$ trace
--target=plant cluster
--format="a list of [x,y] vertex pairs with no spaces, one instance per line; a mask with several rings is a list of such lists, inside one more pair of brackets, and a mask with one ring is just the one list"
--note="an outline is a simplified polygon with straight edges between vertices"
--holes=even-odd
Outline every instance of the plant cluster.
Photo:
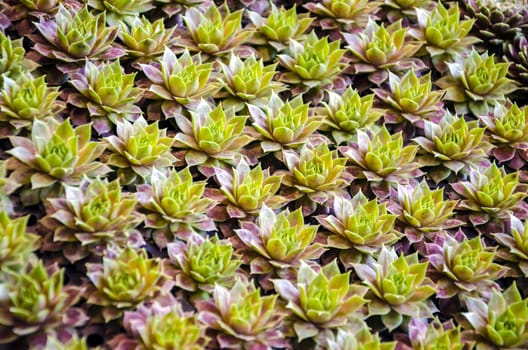
[[313,0],[0,0],[0,349],[63,350],[237,349],[242,350],[513,350],[528,349],[528,2],[523,0]]

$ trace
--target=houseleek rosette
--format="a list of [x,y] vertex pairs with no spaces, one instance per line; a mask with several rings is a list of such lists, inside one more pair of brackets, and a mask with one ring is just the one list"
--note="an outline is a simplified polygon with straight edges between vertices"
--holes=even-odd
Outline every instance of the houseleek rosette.
[[236,348],[261,349],[282,348],[288,344],[282,331],[282,326],[286,313],[279,308],[278,295],[261,296],[260,290],[256,288],[251,282],[238,278],[233,287],[228,289],[220,285],[215,285],[212,298],[208,300],[200,301],[197,306],[199,312],[198,319],[213,331],[218,348]]
[[387,109],[387,113],[384,117],[386,122],[399,123],[406,120],[423,129],[423,121],[439,119],[444,114],[443,105],[441,100],[444,95],[444,91],[432,91],[431,73],[418,78],[413,68],[401,78],[392,73],[389,73],[389,89],[374,89],[374,93],[383,102],[383,107]]
[[109,242],[120,244],[137,235],[133,230],[142,220],[142,216],[135,211],[137,200],[134,194],[128,193],[122,193],[119,179],[110,182],[106,179],[102,180],[98,178],[94,179],[85,178],[78,187],[65,185],[65,194],[61,197],[47,199],[47,215],[43,220],[44,226],[54,233],[54,241],[61,242],[63,254],[71,261],[77,261],[92,253],[100,255]]
[[490,136],[490,142],[496,146],[490,153],[500,162],[506,162],[509,167],[518,170],[524,166],[528,159],[528,107],[524,106],[520,107],[515,103],[498,104],[490,114],[479,116],[480,121],[486,126],[488,135]]
[[380,315],[382,323],[391,331],[401,325],[405,318],[431,317],[437,309],[429,298],[437,291],[433,282],[426,276],[427,262],[420,263],[418,259],[418,253],[398,256],[394,250],[383,247],[377,261],[370,257],[366,264],[355,264],[354,268],[356,273],[363,282],[368,287],[369,291],[366,295],[367,299],[371,300],[368,306],[369,316]]
[[350,266],[351,263],[360,262],[365,259],[369,255],[379,252],[382,246],[392,244],[398,240],[401,235],[394,228],[396,216],[387,212],[386,203],[379,203],[377,199],[368,200],[362,192],[359,192],[350,200],[340,196],[336,196],[333,201],[333,215],[321,215],[316,217],[319,223],[331,233],[328,239],[327,245],[341,250],[340,257],[341,262],[346,266]]
[[69,9],[60,4],[58,11],[54,19],[48,19],[44,16],[41,17],[39,23],[34,23],[40,35],[30,35],[30,37],[35,43],[34,49],[38,54],[57,61],[75,64],[80,63],[82,59],[86,58],[93,59],[114,59],[123,55],[125,51],[113,46],[113,42],[116,37],[118,32],[118,28],[114,26],[106,27],[106,12],[94,15],[88,10],[88,6],[84,6],[81,10],[74,8]]
[[309,107],[310,103],[304,103],[301,95],[283,102],[281,98],[276,94],[272,93],[267,105],[262,107],[250,105],[248,107],[251,118],[253,127],[258,132],[254,135],[261,140],[260,146],[264,152],[274,152],[290,148],[298,148],[311,138],[322,122],[320,117],[314,115],[310,115]]
[[23,339],[30,344],[40,337],[54,334],[59,328],[64,332],[73,332],[74,328],[81,326],[87,321],[87,317],[80,309],[73,307],[80,299],[84,288],[72,285],[64,286],[64,270],[60,269],[57,264],[45,266],[41,260],[36,261],[26,261],[26,266],[19,270],[5,270],[0,285],[2,292],[0,299],[0,312],[2,319],[0,326],[0,344],[8,344],[17,339]]
[[107,160],[107,164],[117,168],[123,182],[127,184],[132,182],[138,175],[144,179],[150,176],[153,168],[161,169],[170,167],[176,162],[176,158],[171,154],[171,148],[174,142],[174,137],[168,137],[166,129],[159,129],[159,125],[157,121],[149,124],[142,116],[132,123],[125,120],[117,122],[116,136],[115,134],[104,139],[108,145],[108,149],[110,154]]
[[220,240],[215,236],[211,238],[205,238],[195,233],[187,239],[187,242],[174,242],[167,245],[168,254],[171,264],[169,273],[173,278],[177,286],[189,292],[196,292],[198,297],[211,293],[216,285],[220,285],[228,287],[232,287],[239,269],[241,262],[235,254],[232,244],[226,240]]
[[326,340],[322,343],[326,343],[326,348],[334,350],[346,350],[350,349],[373,350],[396,350],[396,342],[390,342],[382,341],[378,333],[373,333],[371,329],[364,323],[359,330],[353,332],[342,329],[338,329],[336,332],[326,335]]
[[184,237],[192,231],[211,231],[215,229],[214,223],[207,213],[217,204],[213,199],[203,197],[206,185],[205,181],[194,181],[189,167],[179,171],[173,170],[165,172],[154,168],[147,184],[137,185],[137,195],[139,204],[143,207],[145,215],[145,227],[157,229],[153,236],[159,247],[164,247],[168,241],[172,240],[175,236]]
[[348,45],[348,49],[352,52],[354,58],[352,62],[352,70],[354,74],[365,73],[369,74],[369,80],[373,83],[379,86],[388,78],[388,71],[396,73],[413,68],[417,71],[423,70],[426,66],[418,59],[412,57],[421,47],[423,43],[416,41],[407,41],[406,39],[408,32],[407,28],[402,27],[402,22],[398,21],[387,26],[379,25],[371,18],[370,18],[364,32],[355,34],[349,33],[342,33]]
[[[469,342],[462,338],[461,326],[455,326],[452,320],[443,323],[436,317],[429,323],[424,319],[412,319],[409,325],[409,336],[410,344],[413,350],[433,350],[445,348],[452,350],[461,350],[465,349]],[[473,345],[469,345],[469,349],[471,349]]]
[[117,24],[120,19],[131,17],[138,17],[142,13],[146,12],[154,8],[153,4],[153,0],[86,0],[87,4],[91,7],[99,11],[104,11],[107,15],[107,22],[113,24]]
[[143,16],[141,18],[135,17],[128,18],[120,22],[120,31],[118,35],[126,48],[127,55],[135,59],[135,63],[140,62],[147,62],[158,56],[162,55],[166,46],[170,47],[176,39],[174,32],[175,28],[166,28],[162,18],[152,22],[147,18]]
[[234,12],[230,11],[226,4],[219,8],[212,2],[207,8],[202,11],[195,7],[188,8],[185,14],[182,18],[187,28],[190,37],[178,40],[177,45],[189,50],[202,52],[206,55],[217,56],[221,56],[226,54],[231,51],[238,55],[247,56],[251,54],[251,50],[247,49],[242,45],[249,40],[253,33],[252,31],[241,27],[243,11],[239,10]]
[[505,102],[505,96],[517,89],[516,85],[507,77],[508,71],[509,63],[497,63],[494,56],[489,56],[488,53],[479,54],[476,50],[472,50],[467,56],[457,55],[454,62],[448,64],[448,74],[437,80],[435,84],[446,90],[445,100],[454,101],[457,113],[465,113],[469,111],[475,115],[485,114],[496,105]]
[[478,121],[466,121],[464,116],[457,116],[447,112],[438,123],[427,121],[424,122],[424,136],[419,136],[412,140],[420,146],[419,162],[424,166],[432,167],[428,173],[431,178],[437,183],[448,178],[452,173],[457,174],[461,172],[467,173],[472,167],[477,168],[488,162],[486,152],[490,150],[493,146],[488,142],[485,136],[485,128],[480,128]]
[[257,12],[247,11],[250,20],[256,28],[256,32],[250,41],[261,46],[269,45],[270,49],[267,50],[265,57],[270,58],[272,51],[282,51],[287,48],[290,39],[300,41],[304,38],[304,34],[311,24],[313,20],[307,13],[298,13],[297,9],[295,5],[288,9],[283,7],[277,8],[275,4],[271,3],[271,9],[269,14],[266,18]]
[[319,17],[314,23],[319,26],[324,30],[343,29],[346,31],[352,31],[355,29],[362,28],[367,25],[368,20],[379,8],[382,2],[378,1],[358,0],[323,0],[319,3],[309,2],[303,6],[312,13]]
[[459,233],[454,237],[447,235],[437,239],[435,243],[426,243],[426,255],[435,271],[432,275],[438,285],[436,296],[441,299],[447,299],[456,296],[461,300],[465,296],[476,296],[481,295],[485,297],[489,297],[492,290],[499,290],[499,285],[495,281],[506,274],[509,269],[494,262],[496,254],[496,247],[485,247],[480,236],[468,240],[464,235]]
[[334,260],[316,271],[303,261],[298,269],[296,283],[286,279],[276,279],[272,281],[278,294],[287,302],[286,308],[293,313],[293,329],[299,341],[316,337],[316,341],[320,342],[317,336],[327,330],[351,327],[354,318],[361,318],[358,311],[368,302],[363,297],[367,291],[365,287],[349,283],[350,271],[341,274],[337,262]]
[[515,282],[503,292],[494,290],[491,298],[487,301],[477,298],[467,298],[466,304],[469,312],[464,312],[463,315],[469,323],[474,333],[477,343],[477,348],[488,349],[498,348],[509,349],[518,349],[526,347],[528,343],[528,299],[523,299],[521,294]]
[[373,135],[360,130],[357,131],[357,141],[350,143],[350,146],[343,146],[339,148],[342,154],[353,164],[351,168],[355,176],[374,183],[374,189],[380,196],[385,197],[388,195],[388,190],[380,187],[382,185],[402,183],[406,183],[411,179],[423,174],[420,170],[421,164],[414,160],[419,147],[415,145],[403,145],[403,136],[401,132],[393,134],[390,134],[387,128],[384,126]]
[[125,311],[123,319],[123,325],[127,334],[120,334],[113,338],[108,343],[113,349],[120,350],[124,350],[132,348],[137,349],[174,349],[197,350],[204,349],[209,339],[205,334],[205,326],[198,321],[196,316],[191,313],[183,311],[182,306],[179,301],[171,297],[164,297],[147,304],[143,304],[133,311]]
[[207,95],[212,94],[219,90],[221,87],[211,81],[212,63],[202,63],[201,55],[191,56],[187,49],[178,58],[173,51],[166,47],[162,56],[157,63],[145,64],[140,64],[141,68],[148,79],[152,83],[149,88],[147,97],[162,100],[161,109],[167,118],[171,118],[182,113],[182,107]]
[[281,75],[280,80],[292,84],[303,84],[308,88],[312,88],[332,83],[340,72],[344,69],[344,64],[340,62],[346,50],[340,49],[340,40],[330,42],[328,37],[324,37],[319,39],[313,30],[302,43],[290,39],[289,50],[289,54],[281,54],[277,56],[281,65],[289,71]]
[[219,62],[222,68],[223,76],[220,81],[223,87],[224,92],[220,93],[219,96],[224,98],[223,105],[233,105],[237,111],[245,107],[245,102],[262,107],[267,105],[270,97],[273,92],[278,93],[286,88],[281,83],[273,80],[275,74],[276,64],[269,64],[265,65],[262,59],[258,60],[253,55],[244,60],[232,54],[228,64]]
[[102,143],[91,141],[91,124],[82,125],[74,129],[69,119],[61,123],[55,119],[49,117],[46,121],[34,120],[30,138],[13,136],[9,139],[14,147],[7,152],[13,157],[8,160],[8,168],[15,169],[9,177],[19,185],[31,185],[31,189],[38,189],[47,188],[55,184],[59,181],[69,185],[79,184],[83,176],[98,176],[106,174],[111,169],[96,160],[104,151],[105,147]]
[[297,192],[296,197],[306,196],[313,203],[323,204],[328,200],[330,195],[340,192],[347,186],[347,178],[345,173],[346,163],[346,159],[338,156],[337,151],[331,151],[328,147],[327,143],[322,143],[317,146],[310,144],[303,145],[299,153],[292,151],[283,151],[285,163],[289,172],[285,174],[283,182],[286,186],[291,187]]
[[360,96],[357,90],[350,87],[348,87],[343,94],[339,94],[332,91],[326,91],[329,100],[322,102],[324,108],[319,108],[318,113],[325,118],[321,129],[331,129],[334,140],[339,144],[341,144],[352,139],[355,134],[356,130],[370,128],[383,116],[383,110],[373,107],[374,98],[374,94]]
[[160,259],[149,258],[146,251],[142,249],[137,250],[129,246],[122,248],[114,246],[106,250],[102,263],[87,263],[87,275],[91,283],[88,292],[87,304],[96,305],[102,308],[102,315],[106,323],[123,316],[123,311],[134,309],[142,303],[153,299],[160,294],[166,294],[171,286],[164,271],[164,266]]
[[251,169],[248,163],[242,159],[231,171],[216,167],[215,172],[217,181],[220,185],[220,191],[224,198],[224,203],[226,206],[226,210],[230,218],[242,218],[248,215],[254,215],[258,213],[264,205],[274,208],[282,206],[287,200],[283,197],[277,195],[282,179],[282,175],[269,175],[269,169],[262,170],[261,165]]
[[188,166],[203,164],[201,163],[218,164],[221,162],[225,162],[229,164],[236,164],[241,158],[241,149],[254,139],[245,132],[245,124],[248,116],[235,115],[232,109],[224,110],[222,103],[214,107],[204,100],[201,100],[195,111],[190,111],[191,118],[183,116],[176,116],[176,122],[181,132],[176,135],[175,147],[181,149],[185,149],[185,160]]
[[506,248],[506,252],[499,250],[500,257],[508,261],[514,262],[516,267],[521,271],[524,276],[528,276],[528,221],[521,221],[512,214],[509,219],[510,223],[510,232],[499,232],[493,234],[493,238],[502,246]]
[[87,110],[91,118],[96,119],[94,127],[101,134],[112,130],[109,121],[115,124],[124,119],[132,121],[141,115],[141,110],[136,104],[142,96],[143,90],[134,86],[135,73],[125,74],[118,60],[108,64],[103,64],[97,65],[89,61],[87,61],[84,67],[71,75],[71,83],[76,91],[68,94],[67,102],[77,107]]
[[17,270],[21,268],[30,260],[32,255],[40,246],[40,237],[26,231],[27,224],[29,216],[11,219],[8,215],[6,211],[0,210],[0,276],[2,276],[4,271],[10,269]]
[[13,134],[17,134],[22,128],[31,129],[32,124],[35,119],[44,119],[48,117],[53,117],[64,108],[64,104],[57,100],[59,93],[58,88],[48,87],[45,80],[45,76],[34,77],[29,73],[22,73],[14,80],[6,75],[1,78],[2,86],[0,93],[0,125],[6,123]]
[[320,257],[324,250],[322,246],[315,242],[318,226],[305,224],[301,208],[292,212],[285,210],[276,215],[271,208],[263,205],[256,222],[244,221],[240,223],[241,228],[234,231],[243,244],[245,253],[245,263],[250,265],[251,274],[267,274],[275,270],[279,276],[287,272],[291,267],[295,268],[299,267],[302,261],[306,261]]
[[34,61],[24,58],[25,54],[25,50],[23,46],[22,39],[13,40],[7,35],[1,32],[0,33],[0,84],[6,75],[12,79],[16,79],[18,75],[24,72],[29,72],[36,68],[36,64]]
[[454,191],[459,194],[462,200],[458,204],[457,208],[461,210],[466,210],[471,213],[469,218],[472,224],[476,226],[487,222],[492,219],[504,219],[508,217],[510,213],[517,213],[517,209],[524,211],[526,205],[522,200],[528,196],[528,185],[519,182],[520,172],[514,172],[507,174],[504,168],[500,168],[494,163],[490,166],[481,170],[471,170],[469,174],[469,180],[451,184]]
[[398,221],[404,225],[404,231],[407,238],[412,242],[420,242],[424,237],[428,239],[433,239],[435,233],[462,225],[464,221],[458,220],[453,218],[458,200],[444,200],[444,188],[439,188],[432,191],[425,180],[415,186],[411,185],[398,185],[396,194],[389,203],[389,210],[394,214],[398,216]]
[[445,62],[451,60],[458,54],[463,54],[474,44],[480,42],[479,38],[468,35],[473,26],[475,19],[469,19],[461,20],[460,11],[457,3],[448,9],[440,2],[433,10],[429,11],[423,8],[416,8],[416,16],[419,27],[415,30],[411,30],[411,35],[415,36],[417,39],[425,41],[424,47],[428,55],[432,56],[432,60],[435,67],[442,72],[446,71],[447,66]]

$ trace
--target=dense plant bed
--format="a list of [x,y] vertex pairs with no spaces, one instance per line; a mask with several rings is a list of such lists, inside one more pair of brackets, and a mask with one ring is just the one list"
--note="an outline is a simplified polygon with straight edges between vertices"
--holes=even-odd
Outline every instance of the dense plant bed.
[[0,4],[0,349],[186,349],[416,349],[528,349],[528,92],[528,5],[527,1],[341,0],[303,1],[113,0],[6,0]]

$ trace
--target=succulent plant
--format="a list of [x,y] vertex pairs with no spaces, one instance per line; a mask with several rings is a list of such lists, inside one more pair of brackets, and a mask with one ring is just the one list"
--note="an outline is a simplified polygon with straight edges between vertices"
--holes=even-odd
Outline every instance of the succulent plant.
[[365,297],[371,300],[368,306],[369,316],[380,315],[382,323],[391,331],[399,326],[403,322],[404,318],[431,317],[436,310],[435,305],[428,298],[436,292],[436,288],[432,281],[426,276],[427,262],[420,263],[418,259],[418,253],[398,256],[394,250],[383,246],[379,258],[375,261],[371,256],[366,264],[355,264],[353,269],[369,290]]
[[29,217],[30,216],[26,216],[14,219],[10,219],[6,211],[0,210],[0,277],[5,270],[18,270],[24,266],[31,258],[32,254],[40,247],[40,236],[25,231]]
[[102,180],[98,178],[92,180],[85,177],[79,186],[71,186],[65,185],[65,196],[57,198],[48,198],[47,215],[43,222],[46,227],[54,233],[54,241],[63,243],[63,253],[70,261],[76,261],[86,256],[91,252],[101,254],[109,242],[124,243],[133,235],[131,231],[142,221],[142,217],[134,211],[137,200],[133,194],[123,193],[118,179],[110,182],[106,179]]
[[437,2],[432,0],[384,0],[381,6],[386,17],[390,23],[396,22],[401,19],[407,19],[415,20],[417,8],[427,9],[434,8],[437,4]]
[[497,63],[494,56],[487,53],[480,54],[473,49],[467,56],[457,55],[454,62],[447,64],[449,73],[435,82],[439,87],[446,90],[446,94],[444,98],[449,101],[453,101],[457,112],[463,114],[469,111],[475,115],[485,114],[494,106],[505,101],[505,95],[506,95],[518,89],[511,80],[507,78],[509,63]]
[[192,292],[196,292],[198,297],[211,293],[216,285],[222,285],[228,287],[232,287],[239,269],[241,262],[235,254],[232,244],[226,240],[221,240],[216,236],[209,238],[205,238],[193,232],[186,242],[178,241],[167,244],[168,255],[171,263],[171,267],[169,273],[174,279],[176,285],[184,290]]
[[176,141],[174,147],[187,150],[185,153],[185,160],[188,166],[206,163],[211,163],[226,162],[230,164],[235,164],[243,156],[239,153],[243,147],[254,139],[245,132],[246,116],[235,115],[232,109],[225,111],[221,103],[213,108],[207,101],[201,100],[195,111],[190,111],[191,119],[183,116],[176,116],[176,122],[181,132],[175,136]]
[[152,64],[148,65],[140,64],[146,77],[152,82],[148,91],[151,95],[151,98],[160,99],[163,101],[161,108],[167,118],[171,118],[177,115],[182,114],[181,107],[198,100],[202,97],[212,94],[219,90],[221,86],[211,82],[212,63],[202,63],[201,55],[192,56],[186,49],[180,57],[176,57],[175,53],[166,47],[162,57],[159,61],[159,66]]
[[493,234],[493,238],[503,247],[507,249],[504,250],[499,250],[497,255],[498,255],[505,260],[515,262],[514,266],[520,270],[524,276],[528,276],[528,221],[521,221],[512,214],[509,219],[510,224],[510,228],[509,232],[498,232]]
[[170,17],[185,11],[188,7],[195,7],[209,4],[209,0],[155,0],[155,4],[158,8],[161,6],[162,11]]
[[395,350],[396,342],[383,342],[381,341],[378,333],[374,333],[365,325],[356,332],[352,332],[341,329],[339,329],[333,335],[331,332],[330,336],[327,336],[325,349],[330,350],[345,350],[349,349],[368,350]]
[[389,204],[389,208],[390,212],[398,216],[398,221],[404,225],[404,233],[408,240],[412,242],[420,242],[423,238],[423,234],[427,239],[432,239],[436,233],[462,225],[463,221],[453,218],[455,214],[454,210],[458,202],[457,200],[444,200],[444,188],[438,188],[432,191],[425,180],[424,180],[415,186],[409,185],[398,185],[396,194]]
[[396,22],[385,27],[384,24],[380,25],[370,18],[365,29],[362,33],[355,34],[349,33],[343,33],[343,37],[348,44],[348,48],[353,54],[351,74],[365,73],[369,74],[369,81],[379,86],[388,78],[388,70],[395,73],[414,68],[417,72],[422,70],[426,67],[420,60],[412,58],[415,53],[420,49],[423,43],[416,41],[405,41],[408,34],[408,29],[403,27],[401,21]]
[[141,18],[135,17],[127,18],[120,22],[120,31],[118,35],[120,39],[126,47],[126,52],[128,56],[140,62],[147,62],[158,56],[162,55],[166,46],[172,46],[176,38],[174,34],[175,28],[166,28],[162,18],[152,22],[147,18],[143,16]]
[[315,242],[318,225],[305,225],[303,214],[300,208],[292,212],[285,210],[276,215],[270,207],[263,205],[256,222],[244,221],[239,224],[241,228],[234,231],[243,245],[245,264],[249,265],[252,274],[260,275],[275,272],[280,276],[288,275],[289,269],[299,267],[301,262],[319,258],[324,250],[321,244]]
[[[6,161],[0,160],[0,212],[3,211],[9,214],[13,214],[13,205],[8,194],[11,192],[8,187],[12,187],[12,181],[9,180],[6,174],[7,172],[6,165]],[[15,183],[15,187],[17,186]]]
[[14,170],[9,177],[19,185],[31,185],[31,189],[40,189],[50,187],[59,181],[69,185],[79,184],[83,176],[96,176],[106,174],[110,169],[96,160],[104,151],[105,145],[91,140],[91,124],[82,125],[74,129],[68,119],[60,123],[52,117],[44,121],[37,119],[32,122],[31,139],[14,135],[9,139],[14,147],[7,152],[12,156],[8,162],[8,167]]
[[524,208],[523,199],[528,196],[528,185],[519,182],[520,172],[514,172],[507,174],[504,168],[499,168],[494,162],[491,166],[481,171],[477,170],[470,170],[469,176],[469,180],[451,184],[454,191],[459,194],[462,199],[456,209],[465,210],[472,212],[469,219],[474,226],[485,223],[491,219],[503,219],[508,218],[510,213],[514,212],[518,209]]
[[248,11],[247,13],[250,20],[256,28],[256,32],[250,41],[261,46],[269,45],[272,50],[269,49],[260,54],[269,59],[275,51],[282,51],[288,48],[288,44],[290,39],[300,42],[304,39],[304,34],[311,24],[313,20],[307,13],[297,13],[297,9],[295,5],[288,9],[283,7],[277,8],[275,4],[271,2],[271,9],[267,18],[256,12]]
[[118,33],[118,28],[114,26],[110,27],[106,27],[106,17],[105,12],[93,16],[85,5],[80,11],[75,8],[69,9],[60,4],[58,11],[54,20],[46,20],[43,16],[35,26],[41,35],[30,35],[30,37],[35,43],[33,50],[42,56],[58,61],[74,64],[84,62],[80,60],[86,58],[94,60],[98,59],[107,60],[118,58],[124,54],[124,50],[111,46]]
[[372,94],[360,96],[357,90],[350,87],[345,90],[343,94],[338,94],[332,91],[326,91],[329,100],[322,102],[324,108],[317,109],[317,113],[325,118],[321,129],[331,129],[333,137],[337,144],[341,144],[351,139],[355,134],[356,130],[370,128],[380,119],[384,111],[373,107],[374,95]]
[[464,116],[458,116],[447,112],[438,123],[427,121],[424,122],[424,136],[419,136],[412,140],[420,146],[419,162],[424,166],[433,167],[427,174],[437,183],[448,178],[451,173],[467,172],[472,167],[477,168],[488,163],[486,152],[490,150],[493,146],[484,138],[485,128],[480,128],[478,121],[472,121],[466,122]]
[[[42,346],[37,346],[33,348],[41,350],[85,350],[92,349],[91,347],[89,348],[87,344],[87,338],[78,338],[76,334],[67,340],[61,340],[60,337],[54,336],[48,337],[45,345],[41,347]],[[96,347],[92,350],[99,350],[101,347]]]
[[353,318],[361,318],[359,311],[368,301],[362,297],[368,291],[365,287],[355,284],[350,284],[350,271],[341,274],[336,261],[336,259],[324,266],[319,270],[315,270],[303,261],[298,270],[296,283],[286,279],[276,279],[272,281],[278,294],[287,302],[286,308],[292,312],[295,317],[293,321],[293,328],[299,341],[304,339],[317,337],[324,330],[350,327]]
[[17,2],[33,15],[36,15],[40,13],[52,13],[56,12],[58,6],[61,0],[18,0]]
[[230,218],[242,218],[249,214],[252,215],[259,213],[264,204],[275,209],[285,204],[286,199],[277,195],[282,179],[282,175],[269,175],[269,168],[263,171],[260,164],[252,170],[246,161],[243,158],[231,171],[227,171],[221,168],[215,168],[216,179],[220,186],[220,190],[225,199],[226,209]]
[[103,259],[102,263],[86,263],[87,275],[91,282],[87,304],[102,306],[103,319],[107,323],[112,320],[122,317],[124,311],[134,309],[143,302],[150,300],[161,294],[168,292],[170,285],[164,271],[164,266],[160,259],[149,258],[146,251],[142,249],[137,250],[129,246],[122,248],[115,246],[108,248]]
[[11,38],[0,31],[0,82],[1,84],[5,76],[16,79],[19,74],[25,71],[32,71],[36,64],[32,61],[24,58],[25,52],[22,41],[22,39],[12,40]]
[[47,117],[53,117],[64,108],[64,104],[57,100],[59,93],[57,88],[48,87],[45,81],[45,76],[34,78],[30,73],[22,73],[16,80],[10,79],[7,75],[3,75],[2,82],[2,88],[0,91],[0,124],[7,124],[12,134],[16,134],[23,128],[31,129],[32,122],[36,119],[44,119]]
[[107,22],[113,24],[117,24],[120,19],[131,17],[138,17],[142,13],[149,11],[153,8],[153,0],[87,0],[87,5],[99,11],[103,11],[107,13]]
[[261,108],[251,105],[248,106],[250,116],[253,121],[252,126],[256,130],[255,137],[261,139],[260,147],[266,152],[276,152],[283,149],[294,148],[299,148],[311,138],[315,137],[314,133],[322,123],[321,117],[314,115],[310,115],[310,103],[304,103],[301,95],[283,102],[281,98],[273,92],[267,104],[267,106]]
[[380,1],[356,0],[323,0],[321,3],[309,2],[303,6],[321,19],[315,21],[315,24],[319,26],[324,30],[328,30],[340,28],[346,31],[351,31],[355,29],[362,28],[366,25],[368,21],[378,9],[381,3]]
[[124,119],[134,120],[141,115],[141,109],[136,105],[143,93],[142,89],[134,87],[135,73],[128,74],[124,74],[123,69],[120,64],[119,60],[112,63],[97,65],[88,60],[82,69],[72,74],[70,82],[77,92],[68,94],[68,98],[67,102],[77,107],[82,108],[87,110],[91,118],[95,119],[94,127],[100,134],[105,133],[111,130],[108,120],[115,124]]
[[508,103],[504,105],[500,104],[496,106],[491,114],[479,116],[480,121],[485,125],[490,136],[490,141],[496,146],[490,153],[500,162],[507,162],[508,166],[514,169],[519,170],[528,160],[528,107],[522,106],[520,109],[516,103]]
[[468,312],[462,313],[474,332],[477,343],[477,349],[519,349],[528,345],[528,299],[523,299],[521,294],[515,282],[502,293],[495,289],[489,301],[485,301],[477,298],[468,298],[466,302]]
[[483,244],[482,238],[478,236],[472,239],[468,239],[459,231],[454,238],[449,235],[437,236],[436,243],[426,243],[426,252],[425,254],[436,272],[431,275],[437,284],[436,297],[442,299],[447,299],[457,296],[461,301],[465,296],[472,295],[481,295],[488,298],[492,289],[499,289],[499,285],[495,281],[507,272],[508,268],[493,262],[496,255],[496,247],[488,247]]
[[80,298],[83,288],[71,285],[64,286],[64,271],[55,264],[46,267],[41,260],[35,262],[27,262],[26,266],[20,271],[5,269],[1,284],[2,294],[0,298],[0,311],[2,315],[2,322],[0,326],[0,344],[7,344],[21,337],[30,344],[34,342],[35,338],[54,334],[59,330],[69,330],[82,325],[86,322],[87,318],[80,309],[73,307]]
[[125,311],[123,320],[123,324],[127,335],[121,334],[110,340],[109,344],[112,348],[117,350],[138,349],[174,349],[197,350],[204,349],[208,339],[205,334],[205,327],[198,321],[196,316],[188,312],[184,312],[179,301],[169,297],[158,301],[157,300],[147,305],[140,305],[136,311]]
[[166,135],[167,129],[159,129],[159,125],[157,121],[149,125],[143,117],[139,117],[135,122],[131,123],[125,120],[117,122],[117,135],[110,136],[104,139],[108,145],[108,149],[111,153],[107,160],[107,164],[119,168],[118,173],[125,184],[132,182],[137,175],[144,179],[150,176],[153,168],[161,169],[172,166],[176,159],[171,152],[171,147],[174,142],[174,138]]
[[405,183],[421,174],[419,169],[421,165],[414,160],[419,147],[415,145],[409,145],[403,146],[403,137],[401,132],[391,135],[384,125],[378,132],[371,136],[365,132],[360,130],[357,131],[357,142],[353,142],[348,146],[343,146],[339,148],[342,154],[345,155],[352,164],[351,169],[357,177],[365,179],[370,182],[374,182],[378,183],[383,182],[390,184]]
[[475,19],[475,23],[473,27],[473,32],[490,46],[500,49],[502,45],[513,39],[516,35],[524,30],[528,27],[528,6],[524,0],[500,0],[496,1],[486,0],[469,0],[460,2],[463,6],[464,11],[468,17]]
[[193,51],[198,51],[207,55],[216,56],[222,56],[232,51],[236,54],[246,56],[252,52],[245,47],[241,46],[250,39],[253,33],[251,30],[241,29],[243,10],[232,12],[225,4],[219,8],[213,2],[206,8],[204,12],[195,7],[188,8],[183,18],[190,37],[178,40],[177,45]]
[[517,35],[512,42],[508,42],[505,49],[504,48],[505,53],[503,57],[506,61],[510,63],[508,74],[509,77],[514,80],[517,84],[521,85],[525,85],[528,81],[528,39],[523,35]]
[[220,80],[222,84],[224,92],[218,95],[224,98],[223,101],[224,106],[234,105],[236,110],[244,108],[246,103],[262,107],[267,105],[270,97],[273,92],[278,93],[286,88],[279,82],[272,81],[275,74],[276,64],[265,65],[262,59],[258,60],[252,55],[243,61],[238,57],[232,54],[228,65],[220,62],[224,77]]
[[481,41],[478,38],[468,35],[476,19],[459,20],[461,19],[458,3],[447,9],[440,1],[433,11],[428,11],[422,8],[416,8],[416,16],[418,24],[418,29],[410,33],[418,39],[425,41],[424,47],[428,55],[431,56],[434,66],[439,70],[443,72],[447,67],[445,62],[451,60],[458,54],[463,54],[474,44]]
[[461,335],[461,327],[454,324],[452,320],[443,323],[436,317],[429,323],[423,319],[412,319],[409,325],[409,336],[411,349],[416,350],[432,350],[444,348],[454,350],[472,349],[472,347],[468,342],[464,341]]
[[292,84],[302,84],[308,88],[312,88],[324,85],[331,84],[335,78],[345,67],[341,60],[346,50],[340,48],[340,40],[330,41],[328,37],[324,37],[319,39],[313,30],[302,43],[290,39],[289,54],[280,54],[277,57],[281,65],[285,67],[288,71],[280,76],[280,80]]
[[325,203],[331,195],[342,191],[348,184],[348,179],[345,170],[346,159],[338,157],[337,151],[331,151],[326,143],[321,143],[318,147],[308,143],[302,147],[299,154],[294,151],[284,151],[284,159],[289,172],[285,174],[283,181],[284,186],[292,187],[297,192],[299,197],[306,195],[313,203],[321,204]]
[[145,216],[145,226],[159,230],[154,235],[154,239],[159,247],[164,247],[167,242],[176,236],[184,236],[188,233],[196,230],[211,231],[215,229],[214,223],[207,213],[217,204],[214,200],[203,197],[206,183],[202,181],[194,182],[189,168],[185,168],[179,171],[173,170],[167,173],[154,168],[147,184],[137,185],[137,195],[139,204],[144,208]]
[[418,78],[412,68],[401,78],[392,73],[389,73],[389,90],[382,89],[378,88],[373,90],[375,94],[382,102],[387,111],[384,117],[386,122],[397,123],[407,120],[419,127],[423,129],[423,120],[437,120],[444,114],[443,105],[441,100],[444,95],[444,91],[432,91],[431,73]]
[[246,280],[238,279],[230,290],[220,285],[215,285],[213,292],[213,297],[209,300],[200,301],[197,306],[199,313],[198,319],[214,332],[216,342],[219,348],[262,349],[283,348],[287,343],[281,327],[286,314],[279,307],[277,300],[278,295],[261,296],[260,290]]
[[386,203],[379,203],[377,199],[368,200],[362,192],[358,192],[351,200],[338,196],[333,199],[333,209],[334,215],[320,216],[316,217],[319,223],[331,233],[327,242],[327,246],[342,250],[340,257],[341,262],[347,267],[354,263],[360,262],[370,255],[379,252],[382,246],[392,244],[400,238],[400,234],[394,230],[394,225],[396,216],[387,212]]
[[[47,337],[45,344],[37,344],[30,349],[35,350],[87,350],[93,347],[88,347],[87,338],[79,338],[76,334],[67,339],[61,339],[65,337],[57,336],[54,335]],[[98,350],[102,349],[98,346],[92,349]]]

